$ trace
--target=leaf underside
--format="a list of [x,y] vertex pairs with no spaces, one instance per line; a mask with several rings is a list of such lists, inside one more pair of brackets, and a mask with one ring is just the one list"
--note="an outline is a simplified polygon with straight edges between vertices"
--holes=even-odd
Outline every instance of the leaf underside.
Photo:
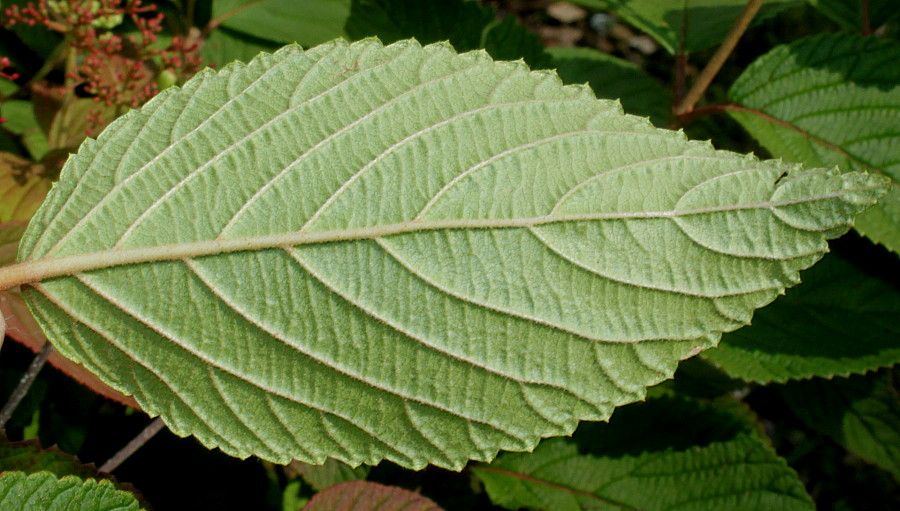
[[234,456],[319,463],[329,456],[353,465],[389,459],[414,469],[430,463],[459,470],[469,459],[490,460],[499,449],[528,450],[542,437],[570,434],[579,420],[606,420],[615,406],[641,399],[647,387],[671,376],[678,361],[715,344],[721,333],[748,323],[753,310],[773,300],[828,248],[825,239],[846,232],[854,214],[877,199],[882,181],[872,175],[809,171],[720,151],[622,113],[617,102],[597,100],[587,87],[564,87],[552,72],[531,72],[520,63],[494,62],[482,51],[458,55],[445,45],[421,46],[410,40],[387,46],[368,40],[356,43],[334,42],[304,52],[295,46],[216,72],[207,71],[117,121],[73,156],[23,239],[20,261],[48,262],[58,272],[79,260],[68,274],[31,283],[24,291],[36,316],[58,349],[137,401],[151,415],[160,415],[176,434],[191,435]]

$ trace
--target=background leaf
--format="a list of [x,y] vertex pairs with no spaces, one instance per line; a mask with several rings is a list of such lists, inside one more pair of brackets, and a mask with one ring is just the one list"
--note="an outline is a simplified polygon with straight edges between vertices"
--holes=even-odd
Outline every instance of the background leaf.
[[258,38],[222,27],[212,31],[209,37],[205,40],[201,49],[201,57],[206,64],[213,64],[220,68],[224,65],[236,60],[247,62],[261,52],[273,52],[282,44]]
[[342,483],[332,487],[314,496],[312,500],[302,509],[305,511],[443,511],[440,507],[429,499],[411,491],[369,482],[356,481]]
[[630,62],[590,48],[551,48],[547,51],[553,58],[554,67],[564,82],[570,84],[588,83],[599,98],[618,99],[627,113],[647,117],[657,126],[664,127],[669,120],[671,99],[670,95],[660,82]]
[[351,467],[344,463],[333,459],[329,459],[320,465],[314,465],[295,461],[290,464],[290,469],[300,475],[314,490],[321,491],[340,483],[365,479],[369,472],[369,467],[365,466]]
[[[43,177],[44,166],[18,157],[9,153],[0,153],[0,223],[7,223],[12,221],[29,220],[45,198],[50,188],[50,181]],[[15,230],[11,225],[2,238],[8,243]]]
[[43,448],[37,440],[11,442],[4,433],[0,431],[0,473],[19,471],[26,474],[42,472],[52,472],[54,476],[59,477],[72,475],[83,479],[92,478],[99,479],[103,478],[115,485],[118,489],[129,493],[143,505],[148,505],[143,500],[142,495],[130,484],[118,482],[111,475],[99,472],[94,464],[84,464],[74,456],[61,451],[58,447]]
[[774,49],[749,66],[729,90],[729,98],[740,106],[728,111],[736,119],[775,156],[813,166],[839,165],[843,170],[867,169],[890,177],[894,183],[892,190],[877,206],[858,219],[856,229],[895,252],[900,250],[900,136],[900,66],[894,65],[900,58],[900,41],[840,34],[823,34]]
[[52,511],[61,511],[75,509],[83,511],[136,511],[141,508],[133,495],[117,489],[110,481],[83,480],[74,476],[69,476],[58,479],[55,475],[48,472],[40,472],[26,476],[25,472],[5,472],[0,475],[0,509],[11,511],[29,511],[33,510]]
[[55,276],[25,286],[30,305],[56,348],[163,418],[171,429],[235,456],[318,462],[330,456],[353,465],[390,459],[410,468],[433,464],[459,470],[468,459],[491,459],[498,449],[530,450],[541,437],[571,433],[579,420],[605,420],[615,406],[644,398],[645,388],[671,376],[678,361],[715,344],[721,333],[748,323],[753,310],[771,301],[828,248],[825,238],[845,233],[854,215],[883,193],[883,178],[796,168],[720,151],[621,112],[616,102],[597,100],[587,87],[563,87],[554,73],[529,71],[523,64],[493,61],[483,52],[456,55],[447,45],[422,47],[411,40],[386,47],[369,40],[354,44],[338,41],[304,52],[293,46],[217,72],[204,71],[179,90],[164,91],[140,111],[123,116],[72,158],[24,237],[20,257]]
[[796,414],[812,429],[828,435],[851,452],[892,473],[900,481],[900,396],[892,371],[886,370],[878,373],[827,380],[818,378],[808,381],[791,383],[782,387],[782,393],[791,410]]
[[351,11],[345,29],[350,38],[358,40],[374,36],[386,44],[413,37],[423,45],[447,40],[459,53],[477,49],[484,49],[496,60],[514,60],[523,59],[533,69],[550,67],[550,58],[545,52],[540,40],[510,17],[499,20],[493,8],[480,6],[477,2],[460,0],[446,0],[439,2],[416,0],[353,0]]
[[[863,29],[862,17],[863,9],[861,0],[808,0],[808,2],[845,29],[858,31]],[[867,0],[869,4],[869,12],[871,28],[876,29],[880,26],[893,20],[900,14],[895,0]]]
[[343,35],[343,26],[349,13],[350,0],[214,0],[212,15],[214,19],[229,13],[234,13],[222,21],[221,26],[261,39],[284,44],[296,42],[304,46],[313,46]]
[[854,261],[839,254],[829,254],[826,258],[803,275],[804,284],[788,291],[786,296],[755,314],[752,326],[726,334],[716,349],[705,352],[703,356],[727,372],[731,376],[762,383],[860,373],[900,362],[900,326],[896,320],[900,315],[900,288],[896,279],[890,277],[892,258],[857,257]]
[[[580,429],[573,440],[555,439],[543,441],[533,453],[503,454],[493,464],[473,467],[473,471],[483,482],[492,501],[509,509],[527,508],[554,511],[579,511],[584,509],[635,510],[665,510],[672,509],[715,510],[728,509],[754,511],[762,509],[811,510],[815,507],[795,474],[772,449],[752,416],[738,404],[719,401],[717,406],[684,399],[661,398],[623,408],[608,424],[589,424]],[[623,446],[630,446],[634,452],[622,452]],[[633,442],[637,435],[643,441]]]
[[[598,10],[612,10],[632,24],[654,38],[671,54],[678,54],[682,48],[687,52],[701,50],[718,44],[723,40],[747,4],[747,0],[693,0],[671,1],[649,0],[571,0],[574,3]],[[772,16],[786,8],[798,4],[798,0],[766,0],[755,18],[757,22]]]

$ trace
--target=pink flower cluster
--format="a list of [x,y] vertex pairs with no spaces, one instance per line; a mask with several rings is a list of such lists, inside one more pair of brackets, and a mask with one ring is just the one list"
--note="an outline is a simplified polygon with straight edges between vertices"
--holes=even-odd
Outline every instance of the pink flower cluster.
[[[75,55],[75,65],[67,68],[67,85],[58,88],[58,94],[63,95],[68,89],[81,86],[99,106],[86,116],[89,123],[88,134],[109,120],[100,105],[115,108],[114,112],[121,113],[122,108],[137,108],[159,92],[157,77],[163,72],[177,80],[186,79],[198,71],[202,65],[197,44],[187,44],[183,38],[176,36],[166,49],[154,48],[163,29],[164,14],[158,12],[155,4],[143,5],[142,0],[41,0],[21,6],[12,6],[4,10],[6,25],[24,24],[30,26],[42,25],[50,30],[66,34]],[[137,29],[137,34],[124,38],[111,30],[128,17]]]

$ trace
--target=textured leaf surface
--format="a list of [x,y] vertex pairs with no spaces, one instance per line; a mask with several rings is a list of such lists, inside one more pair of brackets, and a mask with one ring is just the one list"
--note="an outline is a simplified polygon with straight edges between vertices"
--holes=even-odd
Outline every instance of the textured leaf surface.
[[839,165],[843,170],[867,169],[890,177],[894,183],[891,193],[880,201],[879,205],[860,217],[856,226],[860,232],[896,252],[900,251],[900,122],[900,57],[900,42],[884,39],[843,34],[826,34],[776,48],[753,63],[731,87],[729,97],[743,108],[728,111],[775,156],[813,166]]
[[788,291],[787,295],[754,315],[752,326],[726,334],[716,349],[705,352],[703,356],[727,372],[731,376],[762,383],[860,373],[900,362],[900,323],[900,291],[897,280],[888,275],[893,261],[866,260],[852,261],[837,254],[829,254],[826,258],[803,275],[803,284]]
[[[542,442],[533,453],[503,454],[492,465],[473,467],[474,471],[483,482],[492,502],[510,509],[526,508],[552,511],[609,510],[662,510],[681,509],[718,511],[723,509],[753,511],[765,509],[794,510],[813,510],[813,504],[793,470],[775,453],[746,411],[726,412],[736,406],[715,407],[679,399],[655,399],[633,407],[636,413],[619,421],[618,411],[611,422],[576,434],[575,440],[553,439]],[[654,442],[700,430],[710,443],[655,446]],[[638,452],[619,452],[621,446],[637,447]],[[655,425],[648,419],[656,417],[663,421]]]
[[854,215],[884,191],[878,176],[798,170],[711,148],[622,113],[616,102],[597,100],[587,87],[562,87],[556,74],[530,72],[521,64],[492,61],[484,52],[456,55],[448,46],[337,42],[303,52],[294,46],[218,72],[208,71],[114,123],[72,158],[22,240],[21,265],[0,269],[0,281],[22,271],[29,303],[57,348],[136,400],[151,415],[161,414],[171,429],[237,456],[321,462],[328,456],[356,465],[388,458],[411,468],[430,463],[459,469],[467,459],[491,459],[498,449],[528,450],[542,437],[571,433],[578,420],[605,420],[616,405],[642,399],[644,388],[671,376],[677,361],[714,344],[722,332],[747,324],[754,309],[771,301],[828,248],[824,239],[845,232]]
[[421,495],[401,488],[386,486],[369,482],[356,481],[352,482],[341,483],[315,495],[302,511],[443,511],[440,507],[429,499]]
[[350,38],[359,39],[375,36],[385,43],[391,43],[404,39],[413,38],[423,44],[447,41],[459,52],[484,49],[496,60],[515,60],[522,59],[534,69],[550,67],[550,59],[539,39],[518,23],[511,16],[499,20],[493,8],[482,6],[475,2],[463,0],[445,0],[438,2],[415,0],[353,0],[351,11],[345,29]]
[[117,489],[110,481],[84,480],[74,476],[59,478],[48,472],[40,472],[26,476],[25,472],[5,472],[0,475],[0,509],[7,511],[66,511],[76,509],[80,511],[137,511],[141,508],[133,495]]
[[900,481],[900,397],[894,375],[889,370],[862,376],[829,380],[817,379],[805,382],[794,382],[783,387],[782,392],[791,409],[811,428],[830,436],[850,451],[890,472]]
[[597,96],[603,98],[620,100],[625,111],[631,114],[648,117],[656,126],[665,126],[669,117],[671,100],[668,93],[657,80],[653,78],[634,64],[590,48],[551,48],[547,51],[552,56],[555,69],[565,83],[572,84],[588,83]]
[[[670,54],[677,54],[682,48],[688,52],[699,50],[718,44],[723,40],[747,4],[747,0],[682,0],[678,1],[656,0],[575,0],[572,2],[597,10],[612,10],[629,22],[657,40]],[[766,0],[757,15],[756,20],[761,20],[774,15],[785,8],[798,4],[798,0]]]
[[316,45],[343,35],[343,27],[349,14],[350,0],[263,0],[259,1],[241,0],[213,0],[213,18],[230,14],[222,21],[222,26],[262,39],[283,43],[298,43],[305,46]]

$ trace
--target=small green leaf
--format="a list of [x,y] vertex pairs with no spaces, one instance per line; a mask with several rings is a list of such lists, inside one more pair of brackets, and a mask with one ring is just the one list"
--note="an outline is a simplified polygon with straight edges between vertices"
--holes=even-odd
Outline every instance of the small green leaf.
[[[634,412],[620,421],[618,411],[609,424],[594,425],[586,431],[579,430],[574,440],[553,439],[542,442],[533,453],[503,454],[492,464],[473,467],[473,472],[482,480],[493,503],[511,509],[526,508],[551,511],[580,511],[584,509],[645,511],[681,509],[718,511],[724,509],[735,511],[780,510],[814,510],[813,503],[796,474],[773,450],[749,413],[737,405],[720,403],[725,406],[704,405],[686,399],[655,399],[621,410]],[[678,435],[700,431],[705,443],[681,443]],[[677,440],[672,446],[653,444],[671,439]],[[634,452],[622,451],[623,446],[634,446]],[[654,424],[653,418],[662,418],[663,422]]]
[[137,511],[141,509],[137,500],[129,493],[119,490],[109,481],[84,480],[74,476],[59,478],[48,472],[40,472],[28,475],[23,472],[5,472],[0,475],[0,509],[7,511],[67,511],[75,509],[82,511]]
[[305,46],[313,46],[343,35],[343,27],[349,12],[350,0],[214,0],[212,15],[214,19],[227,15],[221,26],[261,39],[282,43],[296,42]]
[[397,487],[386,486],[370,482],[354,481],[339,484],[315,495],[302,511],[381,511],[385,510],[398,511],[443,511],[440,507],[429,499],[417,493]]
[[[682,49],[687,52],[704,49],[717,44],[723,40],[747,4],[747,0],[682,0],[678,1],[660,0],[569,0],[574,3],[596,10],[613,10],[631,24],[642,30],[659,42],[670,54],[677,54]],[[798,4],[800,0],[766,0],[755,17],[757,21],[773,16],[788,7]]]
[[669,120],[671,99],[668,93],[658,81],[630,62],[609,55],[590,48],[550,48],[548,51],[553,59],[554,66],[564,82],[570,84],[588,83],[599,98],[619,99],[627,113],[647,117],[657,126],[664,127]]
[[867,375],[827,380],[817,378],[810,381],[794,382],[782,387],[782,394],[793,412],[797,415],[811,428],[829,436],[853,453],[892,473],[900,481],[900,395],[893,375],[889,370]]
[[839,165],[843,171],[863,169],[889,176],[893,182],[892,191],[877,206],[859,218],[856,225],[858,231],[895,252],[900,252],[900,132],[900,68],[900,41],[842,34],[825,34],[777,47],[753,63],[730,88],[729,97],[739,106],[728,111],[775,156],[812,166]]
[[890,260],[879,265],[873,260],[852,261],[838,254],[829,254],[826,258],[803,275],[803,284],[788,291],[787,295],[754,315],[752,326],[726,334],[717,348],[706,352],[702,355],[732,376],[746,380],[763,383],[861,373],[900,362],[900,325],[897,320],[900,315],[900,291],[889,279]]
[[553,72],[530,72],[522,63],[494,62],[483,51],[458,55],[447,45],[422,46],[411,40],[385,47],[369,39],[352,45],[339,40],[304,52],[293,46],[220,71],[204,71],[180,89],[166,89],[140,111],[121,117],[71,159],[23,238],[19,265],[0,268],[0,286],[22,283],[33,311],[57,349],[138,401],[145,412],[163,417],[170,429],[236,456],[321,463],[329,456],[354,465],[390,459],[410,468],[433,464],[460,470],[468,459],[491,459],[499,449],[530,450],[541,437],[570,434],[579,420],[605,420],[616,406],[644,398],[645,388],[671,376],[678,361],[715,344],[722,333],[746,325],[755,309],[770,302],[827,250],[826,239],[846,232],[854,216],[883,194],[883,177],[798,168],[721,151],[623,113],[617,102],[597,100],[587,87],[564,87]]

